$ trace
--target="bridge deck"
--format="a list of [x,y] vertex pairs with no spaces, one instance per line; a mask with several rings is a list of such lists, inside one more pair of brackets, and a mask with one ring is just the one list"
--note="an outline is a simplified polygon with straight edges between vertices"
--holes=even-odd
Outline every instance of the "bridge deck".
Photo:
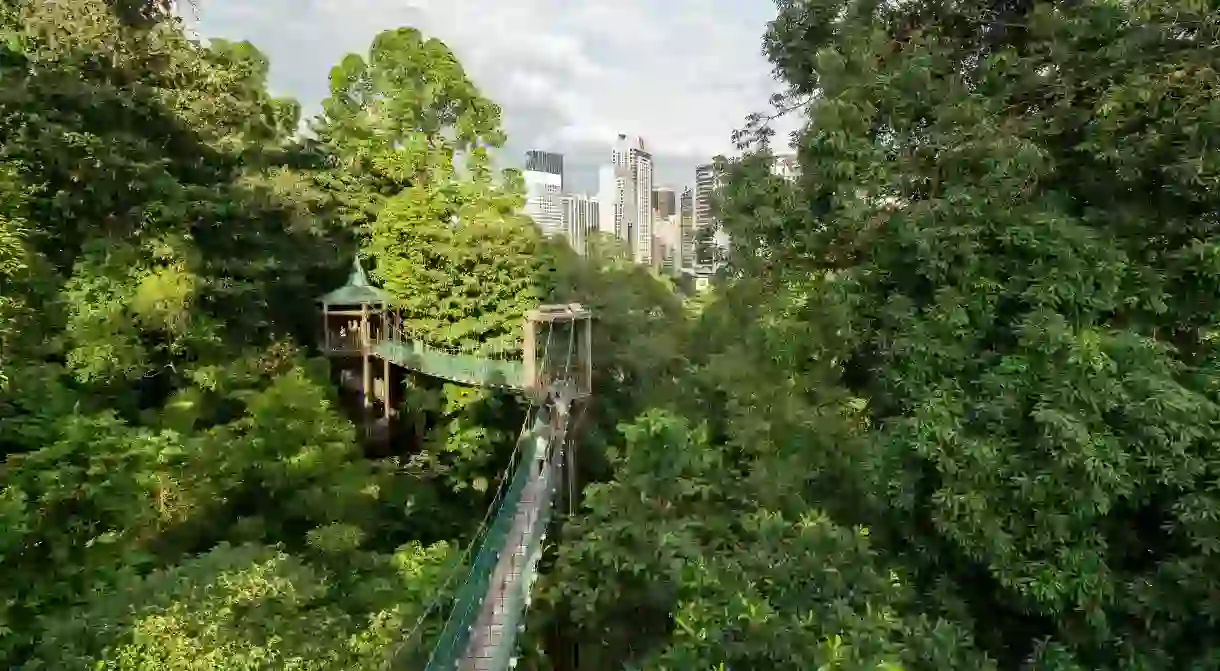
[[524,388],[524,365],[518,360],[487,359],[467,354],[456,354],[431,348],[412,340],[383,340],[373,344],[372,353],[398,366],[431,376],[462,384],[520,390]]

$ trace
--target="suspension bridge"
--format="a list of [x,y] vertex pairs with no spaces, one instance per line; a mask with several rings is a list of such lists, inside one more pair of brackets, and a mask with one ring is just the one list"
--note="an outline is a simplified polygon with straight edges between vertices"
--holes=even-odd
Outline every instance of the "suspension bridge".
[[521,356],[483,356],[431,346],[405,332],[402,319],[391,311],[387,294],[370,283],[357,258],[346,284],[322,297],[322,349],[338,366],[343,384],[359,392],[367,421],[380,411],[384,422],[394,414],[395,369],[466,385],[503,389],[523,394],[529,405],[510,463],[503,474],[488,512],[466,551],[459,573],[462,577],[442,629],[428,655],[426,671],[503,671],[515,666],[517,637],[521,631],[558,486],[570,472],[564,467],[572,458],[569,431],[575,406],[591,395],[591,314],[578,304],[542,306],[525,315]]

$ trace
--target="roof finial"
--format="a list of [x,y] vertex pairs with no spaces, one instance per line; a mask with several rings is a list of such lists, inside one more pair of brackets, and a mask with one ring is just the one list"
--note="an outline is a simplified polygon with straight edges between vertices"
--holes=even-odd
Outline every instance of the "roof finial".
[[345,285],[328,293],[319,299],[324,305],[335,306],[352,306],[366,303],[378,305],[384,305],[388,303],[388,295],[382,290],[372,285],[357,255],[353,260],[349,276]]
[[370,286],[365,271],[360,262],[359,255],[356,255],[353,260],[353,267],[348,279],[347,284],[349,286],[365,287]]

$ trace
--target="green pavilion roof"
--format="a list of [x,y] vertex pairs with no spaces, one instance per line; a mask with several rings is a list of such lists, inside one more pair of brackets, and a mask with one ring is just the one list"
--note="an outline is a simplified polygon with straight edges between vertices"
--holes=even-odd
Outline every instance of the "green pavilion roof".
[[358,257],[353,260],[352,270],[345,285],[328,293],[319,299],[323,304],[332,305],[384,304],[388,302],[388,296],[384,291],[370,284]]

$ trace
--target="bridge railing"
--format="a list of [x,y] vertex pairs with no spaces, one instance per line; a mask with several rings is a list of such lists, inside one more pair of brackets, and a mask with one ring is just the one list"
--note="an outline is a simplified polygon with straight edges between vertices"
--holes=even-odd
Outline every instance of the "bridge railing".
[[534,451],[545,426],[536,422],[532,428],[520,436],[519,440],[524,441],[509,486],[499,501],[494,518],[471,563],[467,578],[458,590],[451,615],[433,649],[427,671],[456,669],[459,662],[464,657],[471,638],[472,629],[480,614],[502,551],[512,551],[505,546],[531,475],[530,468],[535,459]]
[[[541,556],[543,541],[553,513],[553,498],[541,490],[552,487],[563,466],[561,461],[552,461],[547,467],[546,477],[537,482],[539,490],[532,493],[540,499],[532,502],[519,499],[528,511],[522,510],[518,514],[534,515],[533,519],[527,523],[527,533],[517,544],[504,548],[501,552],[515,552],[520,550],[523,554],[520,570],[514,577],[512,589],[508,590],[498,605],[504,614],[500,644],[494,648],[489,658],[483,659],[485,669],[507,670],[513,668],[513,660],[517,654],[517,638],[523,627],[537,568],[537,563]],[[544,448],[547,452],[559,449],[558,445],[549,442]]]
[[[321,330],[318,335],[319,341],[328,354],[351,355],[360,354],[364,350],[363,331],[364,326],[360,314],[352,312],[325,313]],[[367,314],[367,324],[370,345],[389,337],[387,324],[383,324],[383,313],[374,312]]]
[[430,343],[427,338],[409,331],[403,326],[401,318],[396,315],[386,317],[385,328],[373,335],[375,340],[386,340],[394,342],[407,342],[414,343],[419,350],[449,356],[464,356],[481,359],[500,361],[521,361],[523,355],[519,352],[474,352],[451,346],[447,347]]
[[473,384],[519,388],[521,384],[521,357],[507,354],[495,355],[485,355],[429,344],[421,338],[404,330],[397,320],[392,320],[384,331],[389,336],[374,346],[379,354],[401,365],[441,378]]

